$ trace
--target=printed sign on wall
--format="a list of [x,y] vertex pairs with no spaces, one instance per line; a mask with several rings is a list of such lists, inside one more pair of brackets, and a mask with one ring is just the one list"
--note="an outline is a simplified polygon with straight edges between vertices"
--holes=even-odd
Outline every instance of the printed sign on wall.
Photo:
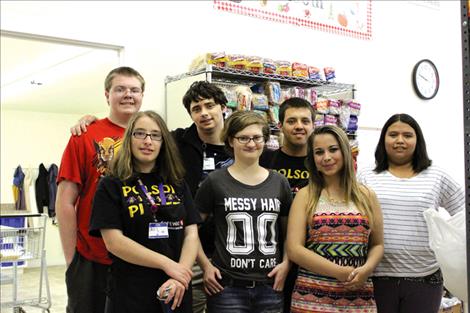
[[296,25],[310,28],[335,34],[353,37],[370,41],[372,34],[371,14],[372,0],[346,1],[330,1],[326,0],[296,1],[241,0],[234,0],[230,1],[220,0],[214,0],[214,7],[219,10],[232,13],[244,15],[266,20]]

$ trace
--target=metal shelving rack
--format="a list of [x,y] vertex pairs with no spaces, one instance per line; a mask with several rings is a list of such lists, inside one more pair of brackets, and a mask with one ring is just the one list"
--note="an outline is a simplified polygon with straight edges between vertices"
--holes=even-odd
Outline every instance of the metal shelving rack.
[[165,79],[165,94],[166,120],[167,124],[170,129],[174,129],[180,127],[186,127],[192,123],[191,119],[182,104],[182,98],[192,82],[199,80],[204,80],[222,85],[234,85],[238,84],[245,85],[249,85],[269,80],[279,82],[283,88],[297,86],[306,88],[314,86],[318,96],[345,98],[354,98],[355,89],[353,84],[340,83],[321,80],[316,80],[299,77],[286,76],[274,74],[257,73],[237,69],[216,67],[212,65],[206,65],[204,68],[174,76],[167,76]]
[[216,81],[237,84],[246,84],[262,82],[269,80],[277,81],[284,87],[290,86],[311,87],[316,87],[317,92],[322,95],[327,95],[355,91],[353,84],[349,84],[303,78],[301,77],[286,76],[274,74],[256,73],[249,71],[241,70],[230,68],[222,68],[211,65],[207,65],[205,68],[175,76],[167,76],[165,80],[165,84],[186,78],[201,75],[205,75],[205,79],[210,82]]

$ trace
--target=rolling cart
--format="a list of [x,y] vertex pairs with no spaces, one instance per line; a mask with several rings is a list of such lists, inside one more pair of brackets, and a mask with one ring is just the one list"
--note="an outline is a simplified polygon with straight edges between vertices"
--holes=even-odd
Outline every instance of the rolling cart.
[[[41,214],[10,214],[8,215],[0,215],[0,279],[2,290],[2,299],[1,308],[12,308],[14,313],[26,312],[22,308],[26,306],[42,309],[42,312],[49,312],[51,305],[51,298],[47,270],[45,244],[45,232],[47,219],[47,215]],[[37,283],[29,281],[35,286],[34,290],[23,290],[19,284],[21,278],[18,271],[34,264],[39,264],[40,268]],[[11,285],[11,295],[10,299],[4,299],[4,296],[7,292],[5,285]],[[12,220],[20,221],[20,225],[8,226]]]

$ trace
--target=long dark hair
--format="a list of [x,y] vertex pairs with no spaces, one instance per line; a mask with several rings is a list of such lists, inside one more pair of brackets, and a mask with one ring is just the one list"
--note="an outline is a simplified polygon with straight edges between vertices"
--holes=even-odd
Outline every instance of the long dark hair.
[[414,129],[416,136],[416,146],[412,160],[413,169],[416,174],[428,168],[432,164],[432,160],[428,157],[425,140],[421,129],[417,121],[409,115],[404,113],[400,113],[392,116],[386,121],[382,128],[381,134],[375,152],[375,160],[376,166],[374,170],[377,173],[383,172],[389,168],[389,162],[385,147],[385,138],[388,128],[394,123],[399,121],[407,124]]

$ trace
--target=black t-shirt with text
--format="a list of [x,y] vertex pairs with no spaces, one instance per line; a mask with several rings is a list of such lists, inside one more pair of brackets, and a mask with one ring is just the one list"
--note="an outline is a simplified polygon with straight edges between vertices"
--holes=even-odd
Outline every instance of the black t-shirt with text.
[[[186,184],[175,186],[161,181],[156,174],[138,174],[149,194],[158,205],[158,209],[155,214],[152,212],[150,203],[136,179],[130,179],[126,182],[122,182],[118,179],[113,177],[105,177],[100,181],[94,198],[93,207],[90,223],[90,234],[94,236],[100,236],[100,229],[120,229],[124,235],[151,250],[164,255],[177,262],[179,261],[184,238],[184,228],[189,225],[198,223],[202,220],[194,207],[190,191]],[[156,297],[156,292],[163,282],[170,278],[162,270],[145,267],[129,263],[111,254],[112,260],[113,297],[119,312],[146,312],[150,310],[160,311],[160,305]],[[156,225],[165,225],[166,234],[157,236],[152,231]],[[162,205],[162,198],[160,194],[160,187],[165,195],[166,204]]]
[[274,170],[281,174],[287,178],[292,191],[293,196],[302,188],[308,184],[309,173],[305,165],[305,161],[306,157],[300,157],[290,156],[286,154],[280,149],[274,151],[272,150],[265,150],[260,158],[260,165],[266,168]]

